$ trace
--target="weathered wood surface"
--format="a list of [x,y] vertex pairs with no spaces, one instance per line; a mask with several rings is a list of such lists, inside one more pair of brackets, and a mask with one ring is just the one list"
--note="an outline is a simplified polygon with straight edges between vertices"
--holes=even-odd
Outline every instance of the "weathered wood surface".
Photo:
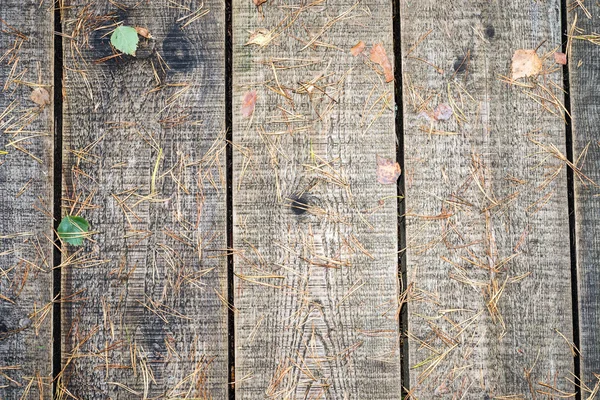
[[51,399],[52,355],[52,303],[53,151],[54,147],[53,128],[53,104],[40,107],[30,99],[33,90],[43,90],[52,96],[53,74],[53,11],[48,3],[34,0],[17,1],[0,0],[0,264],[0,398],[8,400],[26,398]]
[[[558,390],[572,393],[573,358],[567,340],[572,341],[569,233],[565,163],[557,158],[565,152],[565,127],[560,108],[552,105],[550,92],[562,100],[562,68],[554,64],[553,49],[561,45],[560,2],[520,0],[484,1],[449,1],[423,0],[401,3],[402,28],[407,227],[407,262],[409,286],[410,385],[415,399],[440,398],[542,398],[545,392],[558,397]],[[545,69],[540,75],[518,81],[528,86],[504,83],[501,75],[509,76],[514,50],[538,48]],[[453,109],[449,121],[433,119],[439,103]]]
[[[60,378],[59,393],[87,399],[174,398],[227,398],[227,308],[221,298],[226,295],[226,244],[224,106],[224,3],[220,1],[139,2],[135,1],[113,2],[100,0],[92,2],[65,1],[63,19],[65,64],[63,214],[79,214],[89,221],[94,232],[82,250],[68,246],[63,254],[63,371]],[[155,40],[141,40],[136,59],[128,56],[113,58],[108,36],[117,22],[147,28]]]
[[[573,154],[577,169],[574,173],[575,198],[576,237],[579,307],[579,324],[582,380],[592,390],[598,381],[594,374],[600,374],[600,295],[600,276],[598,267],[600,258],[600,200],[597,184],[600,180],[600,145],[598,131],[600,124],[600,94],[599,90],[600,68],[600,48],[597,39],[600,28],[600,5],[595,2],[586,2],[583,9],[575,5],[569,16],[570,52],[569,65],[573,144]],[[597,40],[594,44],[594,34]]]
[[[395,160],[394,83],[386,83],[379,67],[367,60],[372,45],[381,43],[393,63],[391,2],[381,1],[358,3],[339,1],[298,3],[294,1],[268,2],[258,8],[250,1],[235,0],[233,4],[233,202],[235,285],[235,394],[238,399],[278,398],[399,399],[400,379],[397,309],[398,305],[396,185],[379,185],[376,177],[377,155]],[[257,91],[256,109],[251,117],[243,117],[243,99],[250,91]],[[367,45],[363,54],[353,57],[349,50],[361,40]],[[255,44],[246,45],[251,36]]]

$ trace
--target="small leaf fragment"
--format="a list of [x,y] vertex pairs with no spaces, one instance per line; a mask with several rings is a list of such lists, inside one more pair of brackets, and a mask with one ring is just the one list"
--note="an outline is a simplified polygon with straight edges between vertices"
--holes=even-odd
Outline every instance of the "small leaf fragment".
[[401,174],[401,170],[400,165],[396,161],[389,159],[381,157],[377,154],[377,181],[382,184],[396,184],[398,179]]
[[561,52],[555,52],[554,55],[554,59],[556,63],[562,65],[566,65],[567,63],[567,57],[565,53]]
[[543,68],[542,62],[535,50],[518,49],[520,50],[516,50],[512,58],[512,64],[511,68],[512,72],[512,79],[515,80],[526,77],[535,76],[541,72]]
[[251,117],[254,111],[257,98],[257,94],[256,89],[248,92],[244,95],[242,99],[242,103],[241,112],[243,117],[247,118]]
[[363,41],[359,41],[356,45],[352,47],[350,51],[352,55],[356,57],[357,55],[361,54],[364,50],[366,45],[365,44]]
[[133,56],[135,56],[136,51],[139,40],[138,33],[135,28],[128,26],[118,26],[111,35],[110,42],[115,48],[123,53]]
[[68,215],[63,218],[60,223],[57,230],[58,236],[67,243],[76,246],[81,246],[85,237],[86,237],[89,230],[89,222],[82,217]]
[[42,107],[43,107],[50,104],[50,96],[48,92],[45,88],[41,87],[38,87],[31,92],[30,98],[33,102]]
[[453,114],[453,110],[449,105],[445,103],[441,103],[435,108],[433,116],[436,121],[445,121],[449,120],[452,116]]
[[143,27],[135,27],[137,34],[147,39],[153,39],[153,38],[148,29]]
[[370,54],[370,60],[375,63],[379,64],[383,69],[384,74],[386,82],[390,82],[394,80],[393,70],[386,53],[384,47],[380,44],[375,44],[372,48]]
[[253,44],[258,46],[263,47],[269,44],[273,38],[270,30],[264,28],[260,28],[255,31],[250,33],[249,39],[245,45],[249,45]]
[[269,0],[253,0],[253,2],[257,7],[262,5],[263,4]]

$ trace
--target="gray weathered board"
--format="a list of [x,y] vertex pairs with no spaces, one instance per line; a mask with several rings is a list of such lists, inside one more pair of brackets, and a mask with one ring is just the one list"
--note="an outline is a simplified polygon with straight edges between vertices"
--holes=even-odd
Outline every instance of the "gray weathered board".
[[[63,214],[78,214],[88,219],[94,232],[82,249],[65,245],[63,256],[63,369],[59,383],[59,394],[88,399],[175,398],[226,398],[227,384],[226,227],[226,207],[224,117],[224,3],[220,1],[135,2],[112,2],[100,0],[90,2],[66,1],[63,10],[65,73],[63,172]],[[128,56],[114,57],[108,40],[115,23],[147,28],[154,39],[141,41],[135,58]]]
[[[554,0],[449,1],[421,0],[401,3],[407,230],[407,263],[409,286],[410,385],[416,399],[445,398],[548,398],[574,392],[573,377],[571,293],[568,214],[565,163],[558,158],[565,154],[565,126],[560,105],[553,105],[553,96],[562,101],[562,66],[554,64],[553,52],[561,47],[560,1]],[[509,84],[511,58],[517,49],[537,49],[545,68],[540,75]],[[450,120],[443,120],[444,104],[452,109]]]
[[[395,159],[394,86],[369,59],[372,46],[380,42],[393,62],[391,4],[378,0],[369,2],[272,0],[257,8],[251,0],[233,1],[233,249],[227,250],[225,147],[225,4],[221,1],[112,2],[107,0],[70,1],[63,3],[64,82],[63,215],[76,214],[90,220],[92,233],[82,248],[62,245],[62,371],[57,382],[59,398],[106,399],[157,398],[226,398],[231,378],[238,399],[279,398],[400,399],[402,385],[410,387],[412,398],[566,398],[579,389],[573,384],[572,316],[564,122],[562,118],[562,69],[552,54],[562,46],[559,0],[401,1],[407,249],[398,249],[396,186],[377,183],[377,156]],[[49,2],[0,0],[0,399],[52,398],[53,63],[53,8]],[[600,8],[594,1],[569,5],[569,62],[573,136],[580,342],[583,399],[597,383],[600,370],[597,260],[600,256],[598,241],[598,100]],[[408,286],[399,301],[408,301],[409,383],[400,379],[398,252],[406,251]],[[117,22],[147,28],[155,39],[143,40],[136,57],[114,57],[108,37]],[[545,67],[539,76],[509,82],[511,58],[516,49],[537,49]],[[235,377],[227,369],[227,253],[234,254]],[[29,99],[33,89],[47,90],[51,103],[41,108]],[[243,116],[244,96],[256,90],[256,108],[250,117]],[[354,57],[349,49],[364,40],[364,52]],[[444,121],[443,109],[453,111]]]
[[[355,2],[341,1],[272,1],[257,8],[251,0],[233,1],[233,187],[235,334],[235,394],[238,399],[278,398],[399,399],[401,391],[397,310],[397,209],[396,186],[377,183],[377,156],[395,160],[396,146],[394,123],[394,83],[386,83],[379,67],[368,60],[372,45],[382,44],[393,63],[392,6],[388,1]],[[256,90],[256,108],[250,117],[243,116],[244,97]],[[365,41],[365,51],[354,58],[349,50],[360,41]]]
[[582,379],[588,388],[593,389],[599,380],[593,374],[600,374],[600,299],[598,291],[600,287],[599,261],[600,257],[600,228],[599,224],[600,212],[600,200],[598,186],[600,179],[600,138],[598,131],[600,124],[600,42],[598,38],[600,31],[600,5],[596,2],[585,2],[582,9],[575,2],[569,15],[570,53],[569,60],[570,82],[570,93],[572,116],[573,150],[577,170],[574,174],[575,198],[576,237],[579,307],[579,323]]
[[53,104],[39,106],[29,98],[34,90],[45,91],[50,101],[53,91],[53,10],[50,3],[37,0],[14,1],[0,0],[0,398],[8,400],[31,398],[50,399],[52,391],[52,314],[53,160]]

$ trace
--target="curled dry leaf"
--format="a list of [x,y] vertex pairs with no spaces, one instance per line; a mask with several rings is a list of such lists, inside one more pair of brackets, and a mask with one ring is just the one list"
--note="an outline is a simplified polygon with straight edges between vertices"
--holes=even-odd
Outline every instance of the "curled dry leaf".
[[50,104],[50,96],[48,92],[45,88],[39,87],[32,91],[30,98],[33,102],[42,107],[43,107]]
[[530,50],[520,49],[516,50],[512,58],[512,64],[511,68],[512,72],[512,79],[515,80],[525,77],[538,75],[542,70],[543,66],[540,58],[537,54],[535,50]]
[[139,35],[147,39],[151,39],[153,38],[148,29],[143,27],[135,27],[135,29],[138,34]]
[[434,113],[433,115],[435,120],[440,121],[442,120],[445,121],[449,120],[452,116],[453,114],[453,110],[449,105],[445,103],[441,103],[435,108]]
[[245,45],[249,45],[253,44],[262,47],[266,46],[273,39],[272,34],[270,31],[264,28],[260,28],[255,31],[251,33],[248,41]]
[[266,2],[268,1],[266,0],[253,0],[253,2],[257,7],[260,6]]
[[381,157],[377,155],[377,181],[382,184],[396,184],[398,179],[401,174],[401,170],[400,166],[396,161],[389,159]]
[[257,94],[256,90],[252,90],[243,95],[242,102],[241,112],[243,117],[248,118],[253,114],[255,108],[255,104],[257,99]]
[[555,52],[554,55],[554,59],[556,63],[562,65],[566,65],[567,63],[567,57],[565,53],[559,52]]
[[366,45],[365,44],[363,41],[359,41],[356,45],[352,47],[350,51],[353,56],[356,56],[360,54],[364,51]]
[[386,82],[390,82],[394,79],[393,70],[385,51],[384,47],[380,44],[375,44],[372,48],[370,54],[370,60],[375,63],[379,64],[383,69],[385,77]]

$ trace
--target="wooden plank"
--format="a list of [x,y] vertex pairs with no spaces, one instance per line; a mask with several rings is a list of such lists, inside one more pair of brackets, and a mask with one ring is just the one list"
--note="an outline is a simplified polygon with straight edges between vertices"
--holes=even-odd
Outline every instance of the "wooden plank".
[[[513,0],[460,2],[427,0],[401,3],[407,218],[407,271],[409,282],[410,385],[415,398],[539,398],[558,395],[556,389],[572,393],[573,360],[568,341],[572,341],[569,235],[565,165],[557,153],[565,154],[565,127],[560,106],[552,105],[551,96],[562,99],[562,69],[554,63],[553,49],[561,45],[560,2],[555,0],[542,2]],[[516,49],[537,49],[545,67],[540,75],[518,81],[527,86],[503,82],[511,73],[511,60]],[[443,115],[448,107],[451,112],[446,122]]]
[[[53,11],[49,3],[36,0],[14,1],[0,0],[0,241],[0,398],[8,400],[26,398],[50,399],[52,374],[52,276],[53,178],[53,154],[54,144],[52,88],[54,82]],[[34,91],[48,95],[48,103],[42,108],[29,99]]]
[[589,2],[582,8],[576,6],[568,15],[570,34],[579,38],[569,41],[571,49],[569,60],[571,112],[572,116],[573,149],[574,159],[579,161],[577,165],[578,170],[574,172],[575,200],[577,279],[578,285],[579,327],[581,358],[581,372],[583,380],[592,390],[598,381],[594,374],[600,374],[600,358],[599,337],[600,317],[598,291],[600,283],[597,268],[600,257],[600,243],[598,222],[600,214],[600,201],[597,184],[600,180],[600,173],[598,169],[600,153],[597,131],[600,120],[599,112],[600,98],[598,90],[600,46],[585,39],[585,35],[600,33],[600,5],[594,2]]
[[[380,67],[367,60],[371,47],[381,42],[389,57],[393,59],[391,2],[375,0],[367,4],[344,1],[268,2],[257,8],[252,1],[236,0],[233,6],[233,200],[235,292],[236,399],[278,398],[397,399],[400,395],[400,378],[397,310],[398,298],[396,185],[380,185],[376,178],[377,155],[395,160],[394,83],[386,83]],[[244,117],[244,98],[256,90],[256,108],[250,118]],[[362,39],[367,47],[364,53],[354,58],[349,50]]]
[[[227,307],[220,298],[226,295],[226,246],[224,104],[224,2],[214,1],[139,2],[135,1],[113,2],[101,0],[92,3],[65,1],[63,24],[65,36],[64,189],[63,214],[80,214],[88,220],[94,233],[83,249],[68,247],[63,255],[63,367],[60,389],[79,398],[94,399],[167,398],[227,398]],[[155,39],[141,41],[135,58],[127,56],[113,58],[108,37],[116,22],[148,29]]]

